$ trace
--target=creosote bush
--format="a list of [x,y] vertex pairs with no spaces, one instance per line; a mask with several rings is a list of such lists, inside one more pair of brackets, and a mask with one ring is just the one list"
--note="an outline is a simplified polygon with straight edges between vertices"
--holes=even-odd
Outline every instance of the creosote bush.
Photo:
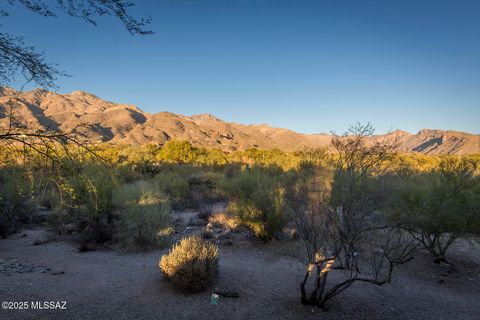
[[186,292],[198,292],[203,290],[209,286],[213,281],[218,271],[218,266],[219,252],[216,244],[202,240],[200,237],[193,236],[184,238],[171,249],[169,254],[162,256],[159,265],[162,272],[175,286]]
[[119,208],[120,220],[118,227],[117,237],[125,248],[129,250],[144,250],[153,247],[158,247],[165,243],[172,230],[170,226],[171,214],[171,206],[166,196],[159,192],[152,182],[139,181],[134,183],[122,186],[116,189],[113,197],[115,206]]
[[156,185],[159,191],[168,196],[171,202],[174,209],[180,209],[184,208],[188,206],[188,201],[190,190],[189,184],[187,179],[181,172],[171,171],[158,173],[152,180]]
[[284,191],[282,187],[281,179],[276,172],[270,172],[258,169],[246,171],[237,176],[222,182],[222,188],[230,195],[232,200],[230,204],[229,210],[237,216],[243,224],[249,227],[255,234],[259,238],[264,242],[271,239],[277,232],[281,232],[286,222],[286,218],[283,211]]

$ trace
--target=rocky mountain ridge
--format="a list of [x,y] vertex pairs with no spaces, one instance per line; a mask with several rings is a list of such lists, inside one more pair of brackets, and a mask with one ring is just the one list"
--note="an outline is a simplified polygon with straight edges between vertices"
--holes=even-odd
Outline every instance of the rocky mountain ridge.
[[[193,145],[226,150],[242,150],[255,147],[268,149],[275,148],[289,151],[315,147],[327,147],[332,137],[328,134],[305,134],[282,128],[276,128],[265,124],[259,125],[249,125],[227,122],[209,114],[200,114],[189,116],[180,115],[169,112],[161,112],[154,114],[144,112],[136,106],[106,101],[90,93],[76,90],[70,94],[61,94],[40,89],[26,92],[19,92],[5,87],[0,94],[0,126],[5,126],[8,121],[9,110],[12,108],[15,119],[31,128],[70,131],[75,130],[85,135],[94,142],[107,142],[118,144],[140,145],[151,143],[162,145],[167,141],[173,139],[190,141]],[[385,139],[398,141],[401,151],[428,154],[471,154],[480,153],[480,135],[455,131],[424,129],[415,134],[399,130],[383,135],[376,136],[371,139]]]

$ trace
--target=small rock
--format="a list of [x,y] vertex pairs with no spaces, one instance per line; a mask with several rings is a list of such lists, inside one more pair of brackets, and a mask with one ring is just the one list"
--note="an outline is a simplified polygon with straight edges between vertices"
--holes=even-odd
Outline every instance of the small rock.
[[74,223],[69,223],[71,224],[67,224],[64,226],[64,230],[69,233],[72,233],[74,231],[79,231],[79,230],[78,226]]
[[223,245],[228,246],[232,246],[233,244],[234,243],[230,240],[224,240],[220,243]]
[[221,233],[216,237],[220,240],[224,240],[232,238],[231,237],[230,231],[226,231]]
[[201,235],[203,239],[212,239],[214,237],[212,232],[210,231],[203,231]]
[[58,270],[57,271],[53,271],[49,273],[52,275],[61,275],[65,273],[64,271]]

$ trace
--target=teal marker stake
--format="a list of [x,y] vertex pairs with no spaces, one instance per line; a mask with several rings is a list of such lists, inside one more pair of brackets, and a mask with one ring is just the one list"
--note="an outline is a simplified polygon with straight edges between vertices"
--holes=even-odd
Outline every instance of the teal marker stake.
[[219,295],[214,293],[212,293],[211,298],[211,304],[214,305],[218,305],[219,303]]

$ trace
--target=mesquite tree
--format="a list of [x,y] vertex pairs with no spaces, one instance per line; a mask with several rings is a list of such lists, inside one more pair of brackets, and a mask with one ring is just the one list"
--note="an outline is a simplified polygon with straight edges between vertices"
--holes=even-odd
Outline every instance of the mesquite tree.
[[445,254],[458,237],[470,234],[480,234],[480,177],[475,175],[476,163],[464,159],[449,158],[442,160],[438,168],[425,173],[414,172],[410,171],[404,173],[398,182],[394,198],[389,207],[389,216],[393,223],[401,225],[411,233],[434,258],[435,263],[447,262]]
[[[289,185],[286,192],[286,209],[296,226],[304,245],[303,260],[306,266],[305,275],[300,284],[301,303],[307,305],[316,305],[323,308],[325,303],[345,290],[355,282],[366,282],[377,285],[382,285],[390,282],[394,268],[411,260],[418,245],[408,232],[393,226],[388,226],[378,211],[382,207],[385,196],[382,186],[382,175],[385,171],[385,162],[392,159],[394,146],[379,143],[367,144],[367,137],[374,133],[370,125],[354,127],[349,133],[341,137],[335,137],[333,143],[338,152],[335,171],[332,175],[321,169],[316,174],[301,178]],[[328,275],[334,271],[339,275],[331,285]]]

